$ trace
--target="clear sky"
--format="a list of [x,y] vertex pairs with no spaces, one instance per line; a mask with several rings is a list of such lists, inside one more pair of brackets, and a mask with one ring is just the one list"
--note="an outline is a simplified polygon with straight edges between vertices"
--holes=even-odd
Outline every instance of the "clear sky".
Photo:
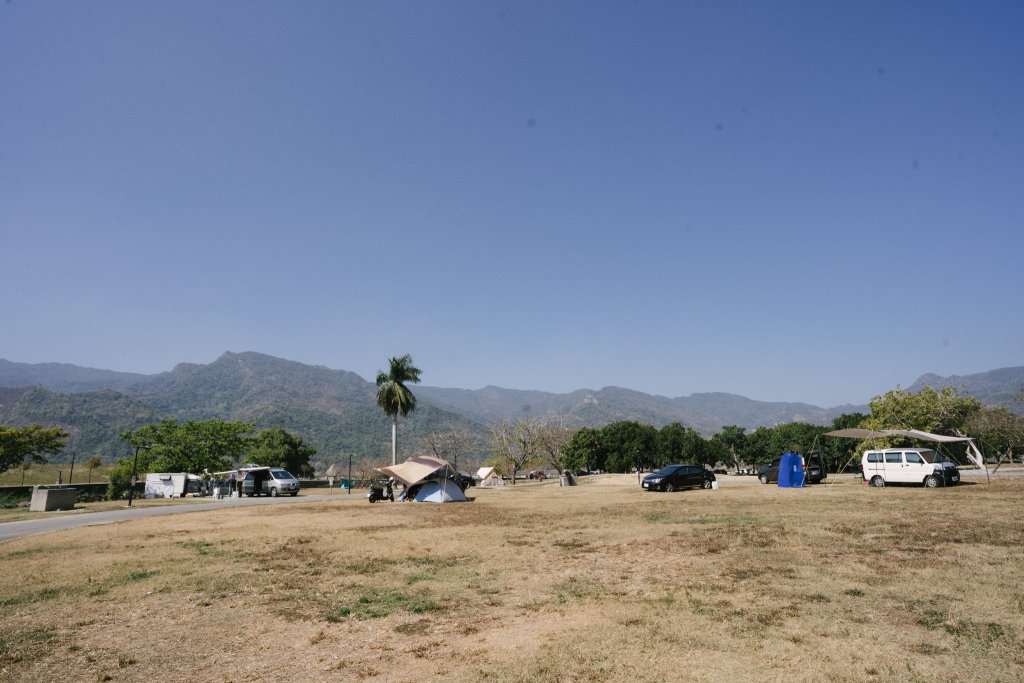
[[225,351],[256,351],[373,377],[390,356],[411,353],[429,385],[472,389],[488,385],[559,392],[613,385],[670,396],[716,391],[829,406],[866,400],[926,373],[965,374],[1024,364],[1024,2],[1007,2],[440,1],[3,1],[0,16],[0,358],[156,373],[182,362],[210,363]]

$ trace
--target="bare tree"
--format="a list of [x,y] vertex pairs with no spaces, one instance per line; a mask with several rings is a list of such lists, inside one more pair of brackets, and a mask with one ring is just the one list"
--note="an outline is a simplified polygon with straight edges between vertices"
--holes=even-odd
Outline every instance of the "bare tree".
[[576,430],[566,428],[561,421],[543,420],[531,424],[534,431],[537,449],[548,465],[562,474],[567,470],[564,453]]
[[538,459],[539,449],[535,420],[531,418],[522,420],[512,421],[503,418],[491,426],[491,439],[498,464],[505,473],[510,474],[514,485],[517,472]]
[[435,431],[427,434],[426,441],[435,456],[448,462],[458,471],[458,463],[460,455],[466,454],[473,448],[475,441],[465,429],[459,428],[452,428],[442,431]]

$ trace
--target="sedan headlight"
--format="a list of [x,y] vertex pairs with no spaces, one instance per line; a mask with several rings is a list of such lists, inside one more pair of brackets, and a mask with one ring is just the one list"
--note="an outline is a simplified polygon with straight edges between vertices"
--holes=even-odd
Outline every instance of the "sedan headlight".
[[663,478],[655,478],[653,479],[648,479],[649,483],[653,484],[657,484],[661,482]]

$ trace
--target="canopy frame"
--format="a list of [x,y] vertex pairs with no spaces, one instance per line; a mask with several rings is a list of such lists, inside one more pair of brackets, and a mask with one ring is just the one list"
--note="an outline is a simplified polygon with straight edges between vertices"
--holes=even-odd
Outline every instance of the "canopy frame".
[[[829,432],[824,435],[841,438],[851,438],[863,440],[882,438],[892,436],[901,436],[929,442],[942,443],[965,443],[967,447],[967,457],[977,466],[985,472],[990,483],[990,474],[983,456],[971,437],[939,435],[919,430],[909,429],[894,429],[874,430],[858,428],[849,428]],[[856,456],[856,452],[845,465],[849,466]]]

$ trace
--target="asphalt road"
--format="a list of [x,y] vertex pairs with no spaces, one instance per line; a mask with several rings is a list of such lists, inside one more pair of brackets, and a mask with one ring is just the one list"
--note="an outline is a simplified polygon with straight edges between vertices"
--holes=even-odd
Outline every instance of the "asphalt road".
[[96,512],[81,511],[76,513],[62,514],[39,513],[42,517],[35,519],[0,523],[0,542],[26,536],[80,527],[107,524],[139,518],[216,510],[222,510],[255,505],[275,505],[332,500],[339,500],[337,495],[317,494],[294,497],[223,499],[209,502],[148,507],[136,507],[119,510]]

